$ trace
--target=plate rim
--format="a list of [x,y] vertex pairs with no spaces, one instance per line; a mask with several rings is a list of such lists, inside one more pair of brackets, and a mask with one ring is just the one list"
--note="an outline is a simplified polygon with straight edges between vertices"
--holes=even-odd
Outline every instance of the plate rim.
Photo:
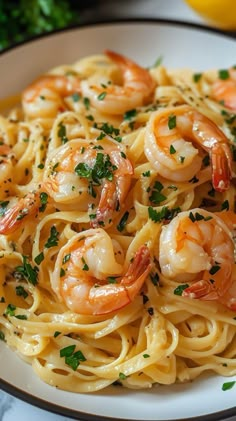
[[[23,46],[45,38],[49,38],[61,33],[78,30],[86,28],[93,28],[97,26],[131,24],[146,24],[151,23],[155,24],[175,26],[185,28],[193,29],[219,35],[222,37],[236,41],[236,34],[224,31],[220,29],[199,23],[172,19],[143,17],[128,17],[126,18],[119,18],[99,19],[98,21],[84,22],[37,35],[28,38],[20,42],[11,45],[0,52],[0,57]],[[77,419],[81,421],[135,421],[135,419],[128,418],[130,419],[103,416],[71,409],[38,397],[20,389],[12,384],[0,378],[0,386],[1,390],[22,401],[46,411],[59,415],[68,417],[72,419]],[[168,419],[168,421],[220,421],[236,416],[236,406],[230,408],[212,413],[194,417],[175,419]],[[156,421],[167,421],[159,419]]]
[[127,17],[123,18],[118,18],[100,19],[96,21],[90,22],[83,22],[66,26],[68,27],[52,30],[52,31],[34,35],[22,41],[15,43],[8,47],[0,51],[0,56],[2,56],[13,50],[18,48],[24,45],[41,39],[50,37],[60,33],[92,27],[106,25],[111,25],[127,24],[154,23],[166,25],[170,25],[194,29],[211,33],[222,36],[235,41],[236,39],[236,33],[230,31],[226,31],[213,27],[203,24],[194,22],[179,20],[163,18],[139,17]]

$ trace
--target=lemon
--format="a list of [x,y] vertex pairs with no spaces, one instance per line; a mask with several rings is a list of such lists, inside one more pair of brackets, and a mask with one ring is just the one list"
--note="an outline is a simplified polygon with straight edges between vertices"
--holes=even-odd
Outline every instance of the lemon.
[[231,30],[236,30],[236,0],[185,0],[194,10],[211,24],[218,27],[222,29]]

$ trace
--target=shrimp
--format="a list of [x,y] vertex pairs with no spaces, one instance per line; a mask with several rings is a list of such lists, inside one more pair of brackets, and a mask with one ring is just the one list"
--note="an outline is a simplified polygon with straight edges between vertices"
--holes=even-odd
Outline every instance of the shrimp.
[[233,276],[234,262],[234,247],[232,231],[220,216],[202,209],[197,208],[190,211],[186,211],[179,213],[168,225],[163,226],[160,238],[160,243],[159,260],[162,274],[167,278],[171,278],[181,282],[188,282],[190,285],[183,291],[182,296],[194,299],[207,300],[215,300],[225,305],[231,310],[236,311],[236,281]]
[[0,234],[8,235],[11,234],[21,227],[23,219],[27,219],[36,215],[39,209],[41,201],[40,199],[40,195],[37,191],[37,193],[29,193],[18,201],[15,205],[6,210],[3,216],[0,220]]
[[187,181],[194,177],[201,167],[202,163],[202,159],[199,154],[199,146],[209,153],[211,159],[212,177],[213,188],[219,192],[223,192],[229,188],[230,182],[232,175],[232,161],[230,145],[228,140],[222,131],[209,119],[188,105],[184,105],[157,111],[153,113],[148,123],[145,138],[144,152],[153,167],[165,178],[178,182]]
[[115,62],[120,69],[123,77],[123,86],[112,84],[110,80],[105,80],[102,84],[93,79],[87,80],[81,82],[81,89],[84,96],[89,98],[92,105],[103,113],[116,114],[122,114],[129,110],[143,105],[147,99],[149,99],[153,92],[155,87],[154,81],[148,71],[124,56],[108,50],[104,53],[114,62]]
[[112,222],[113,213],[121,207],[129,190],[133,171],[133,166],[123,151],[124,147],[108,139],[104,139],[96,143],[89,142],[85,140],[76,140],[68,142],[53,152],[45,166],[47,169],[44,174],[43,185],[47,192],[57,204],[82,211],[87,211],[88,207],[92,209],[91,216],[91,226],[94,228],[100,225],[107,226]]
[[230,69],[229,72],[229,77],[225,79],[219,79],[213,83],[212,88],[212,95],[218,102],[222,102],[224,106],[236,112],[236,70],[234,69]]
[[29,118],[42,117],[55,117],[60,112],[66,111],[65,105],[63,101],[64,97],[80,92],[80,82],[79,77],[49,74],[48,75],[44,75],[35,81],[24,90],[22,96],[22,103],[24,111]]
[[149,249],[145,246],[141,246],[136,253],[125,274],[122,274],[124,266],[115,259],[115,249],[121,247],[101,228],[98,229],[90,229],[75,235],[63,246],[59,253],[55,264],[55,268],[51,279],[52,287],[61,302],[62,300],[69,309],[77,313],[89,315],[100,315],[110,313],[118,310],[132,302],[139,292],[147,277],[151,268],[151,262]]

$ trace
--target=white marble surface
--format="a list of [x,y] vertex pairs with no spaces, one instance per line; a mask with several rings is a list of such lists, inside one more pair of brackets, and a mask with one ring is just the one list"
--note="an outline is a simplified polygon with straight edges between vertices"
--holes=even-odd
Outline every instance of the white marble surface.
[[[174,19],[199,23],[203,23],[202,19],[191,10],[187,6],[182,0],[126,0],[114,1],[108,0],[105,2],[101,2],[100,5],[95,11],[97,18],[109,18],[111,15],[119,17],[150,17]],[[68,418],[54,414],[30,405],[0,390],[0,421],[42,421],[69,421],[69,418]],[[90,11],[85,16],[85,20],[89,20],[92,16]],[[236,417],[233,417],[227,421],[236,421]]]

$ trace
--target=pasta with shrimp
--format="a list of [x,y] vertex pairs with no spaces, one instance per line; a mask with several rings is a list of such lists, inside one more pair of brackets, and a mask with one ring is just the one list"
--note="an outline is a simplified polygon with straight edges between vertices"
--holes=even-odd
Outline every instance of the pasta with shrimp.
[[234,68],[227,70],[209,70],[197,73],[190,69],[168,69],[161,65],[145,68],[118,53],[107,51],[100,55],[88,56],[70,65],[60,65],[22,88],[22,93],[6,106],[2,103],[0,121],[0,328],[1,346],[7,346],[33,368],[34,372],[46,383],[59,388],[79,393],[94,392],[115,384],[137,389],[190,381],[204,373],[212,372],[227,377],[236,376],[236,335],[235,192],[236,81]]

